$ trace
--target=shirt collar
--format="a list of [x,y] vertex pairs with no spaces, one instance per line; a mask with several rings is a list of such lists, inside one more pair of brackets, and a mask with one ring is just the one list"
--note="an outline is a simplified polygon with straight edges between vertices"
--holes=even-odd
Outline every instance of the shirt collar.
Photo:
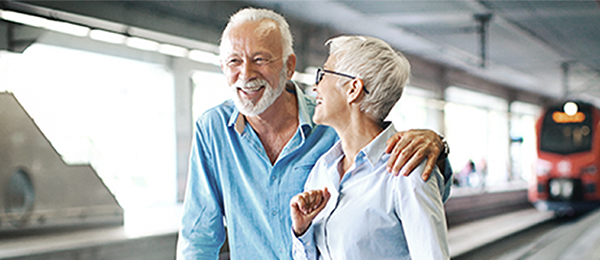
[[243,132],[245,123],[245,119],[244,117],[239,111],[235,105],[234,106],[233,112],[228,122],[228,127],[235,127],[235,130],[240,134]]
[[[365,158],[371,163],[374,167],[380,159],[384,156],[387,144],[387,140],[393,136],[397,132],[392,122],[384,122],[385,129],[366,146],[358,153],[360,154],[364,154]],[[324,155],[323,160],[325,160],[326,164],[330,164],[334,162],[340,158],[343,154],[343,148],[342,150],[341,139]]]
[[393,136],[397,132],[392,122],[384,122],[387,126],[377,137],[360,151],[364,154],[367,159],[374,167],[377,163],[382,157],[385,153],[386,146],[387,140]]
[[[293,88],[286,87],[286,91],[293,93],[297,98],[299,116],[298,114],[299,122],[299,127],[302,131],[305,136],[313,129],[315,125],[312,120],[312,116],[314,109],[314,100],[311,102],[305,102],[307,101],[311,101],[311,97],[307,96],[294,81],[289,81],[293,86]],[[240,113],[236,106],[228,123],[228,127],[234,127],[236,131],[240,134],[242,134],[245,128],[246,122],[244,115]]]

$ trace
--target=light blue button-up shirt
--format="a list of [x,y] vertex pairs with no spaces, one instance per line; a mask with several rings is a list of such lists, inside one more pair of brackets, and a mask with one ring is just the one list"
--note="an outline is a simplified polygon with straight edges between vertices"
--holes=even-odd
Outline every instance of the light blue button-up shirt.
[[184,205],[184,211],[178,244],[178,259],[217,259],[219,251],[225,239],[224,219],[226,223],[231,259],[292,259],[292,238],[289,230],[291,223],[289,208],[289,201],[295,195],[302,192],[307,176],[319,157],[333,146],[338,139],[334,130],[329,127],[315,125],[312,120],[315,104],[314,100],[295,87],[299,111],[299,127],[294,135],[281,152],[277,161],[272,165],[256,133],[235,107],[232,101],[228,101],[206,112],[197,122],[192,146],[188,182]]
[[371,142],[359,152],[353,165],[340,180],[338,165],[344,157],[340,141],[318,161],[307,180],[305,190],[322,189],[326,186],[332,195],[323,211],[319,213],[306,233],[299,238],[294,238],[294,259],[301,259],[445,259],[449,259],[447,240],[447,230],[443,204],[449,193],[450,185],[445,185],[443,177],[436,166],[427,182],[420,179],[425,164],[424,160],[408,177],[394,176],[386,172],[386,167],[389,157],[385,152],[386,142],[396,131],[391,124]]

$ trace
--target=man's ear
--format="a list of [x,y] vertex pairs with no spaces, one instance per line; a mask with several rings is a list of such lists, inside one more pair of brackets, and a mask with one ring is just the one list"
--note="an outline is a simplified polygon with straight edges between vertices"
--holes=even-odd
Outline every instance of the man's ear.
[[286,76],[288,80],[291,80],[293,76],[293,72],[294,73],[297,60],[296,61],[296,56],[295,54],[291,54],[288,58],[287,62],[285,65],[287,70],[287,74]]
[[364,87],[363,89],[364,84],[363,80],[359,78],[355,78],[349,82],[349,87],[347,91],[348,101],[348,103],[352,103],[358,101],[360,98],[362,93],[364,92]]

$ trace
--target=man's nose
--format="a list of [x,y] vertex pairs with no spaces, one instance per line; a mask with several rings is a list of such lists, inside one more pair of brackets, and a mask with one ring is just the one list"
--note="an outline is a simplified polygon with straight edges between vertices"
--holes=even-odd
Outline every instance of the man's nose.
[[252,79],[256,76],[256,72],[254,66],[254,65],[252,62],[244,61],[241,66],[240,71],[240,75],[244,80],[248,81]]

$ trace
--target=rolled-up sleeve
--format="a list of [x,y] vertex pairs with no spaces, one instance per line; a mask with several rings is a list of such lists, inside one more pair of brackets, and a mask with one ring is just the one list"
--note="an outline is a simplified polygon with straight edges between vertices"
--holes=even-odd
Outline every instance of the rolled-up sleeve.
[[398,214],[401,220],[409,251],[412,259],[449,259],[449,252],[447,242],[447,230],[443,204],[442,199],[445,186],[444,179],[436,166],[428,181],[423,181],[420,177],[424,166],[423,162],[415,171],[402,181],[397,182],[398,185],[396,191],[398,200],[396,206]]
[[444,184],[444,189],[442,195],[442,200],[445,204],[449,198],[453,181],[453,172],[449,161],[446,157],[443,170]]
[[212,162],[212,152],[210,146],[206,143],[211,140],[206,131],[202,131],[201,124],[196,122],[196,128],[191,150],[189,174],[183,209],[183,215],[179,235],[177,249],[177,259],[218,259],[219,251],[225,240],[224,216],[222,192]]
[[314,242],[314,232],[312,224],[307,231],[301,236],[297,237],[292,229],[290,229],[292,234],[293,242],[293,260],[317,260],[316,246]]

